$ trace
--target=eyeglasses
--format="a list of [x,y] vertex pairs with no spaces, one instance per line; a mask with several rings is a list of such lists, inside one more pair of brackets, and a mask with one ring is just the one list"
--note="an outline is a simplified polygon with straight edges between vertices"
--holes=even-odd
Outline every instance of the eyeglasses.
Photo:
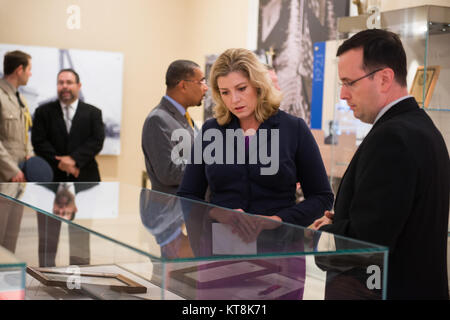
[[206,84],[206,79],[196,80],[192,80],[184,79],[181,81],[193,82],[201,85]]
[[376,73],[377,72],[382,70],[386,68],[379,68],[355,80],[342,82],[340,84],[341,87],[344,86],[347,88],[352,88],[355,83],[359,81]]

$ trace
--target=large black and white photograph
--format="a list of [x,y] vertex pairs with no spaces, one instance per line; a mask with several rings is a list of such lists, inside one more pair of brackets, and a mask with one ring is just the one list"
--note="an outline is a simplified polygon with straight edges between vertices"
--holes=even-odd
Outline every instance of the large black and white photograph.
[[[32,56],[32,76],[27,85],[18,89],[26,98],[31,115],[33,115],[36,108],[40,105],[57,99],[56,83],[59,70],[67,68],[73,69],[79,74],[82,85],[80,92],[80,100],[93,105],[102,110],[102,115],[105,128],[105,139],[101,155],[120,155],[120,134],[122,109],[123,67],[123,54],[118,52],[112,52],[56,48],[36,46],[29,46],[10,44],[0,44],[0,56],[1,60],[7,52],[17,50],[24,51]],[[3,66],[0,66],[0,77],[3,77]]]
[[280,108],[289,113],[302,118],[309,124],[310,122],[313,66],[313,45],[317,42],[336,39],[337,18],[349,15],[349,0],[260,0],[258,35],[258,49],[273,52],[273,66],[277,75],[279,85],[283,94],[283,99]]

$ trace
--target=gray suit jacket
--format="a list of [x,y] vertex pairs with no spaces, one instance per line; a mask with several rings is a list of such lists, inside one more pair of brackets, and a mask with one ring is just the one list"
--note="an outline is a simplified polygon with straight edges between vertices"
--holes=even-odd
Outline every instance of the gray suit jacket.
[[194,131],[189,125],[186,118],[180,113],[172,103],[163,97],[160,102],[150,113],[146,119],[143,127],[142,136],[142,148],[144,153],[147,172],[151,182],[152,189],[158,191],[172,194],[176,194],[178,187],[181,182],[186,164],[182,163],[177,164],[172,161],[171,156],[172,150],[180,141],[171,141],[171,137],[174,130],[182,128],[189,131],[192,144],[194,140]]

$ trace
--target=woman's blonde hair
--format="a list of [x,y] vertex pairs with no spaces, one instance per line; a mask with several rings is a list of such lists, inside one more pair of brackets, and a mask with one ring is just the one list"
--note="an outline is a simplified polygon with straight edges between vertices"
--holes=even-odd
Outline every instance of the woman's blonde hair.
[[231,113],[224,103],[221,97],[217,81],[219,77],[225,76],[232,72],[240,72],[247,77],[251,85],[257,89],[257,105],[255,111],[256,120],[262,123],[275,113],[278,109],[282,98],[281,92],[276,89],[273,85],[265,65],[261,63],[253,52],[246,49],[239,48],[237,49],[229,49],[222,53],[214,63],[210,73],[210,80],[213,98],[216,104],[213,109],[214,115],[219,125],[223,125],[227,124],[231,121],[232,117]]

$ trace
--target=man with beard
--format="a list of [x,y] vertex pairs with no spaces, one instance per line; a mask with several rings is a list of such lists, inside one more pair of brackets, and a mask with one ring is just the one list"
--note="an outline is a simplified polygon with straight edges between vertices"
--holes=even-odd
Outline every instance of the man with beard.
[[172,161],[172,151],[179,142],[171,140],[172,134],[176,129],[185,129],[189,135],[193,144],[194,136],[198,130],[191,118],[187,110],[191,106],[200,106],[203,98],[208,89],[206,83],[204,74],[197,63],[187,60],[176,60],[170,64],[166,73],[166,95],[162,98],[160,102],[150,113],[146,119],[143,127],[142,138],[142,148],[144,153],[147,172],[151,182],[152,189],[162,192],[172,194],[176,194],[178,187],[181,182],[186,164],[182,161],[176,162]]
[[95,157],[102,149],[105,136],[101,110],[78,99],[81,86],[79,75],[72,69],[63,69],[57,75],[57,88],[58,100],[40,106],[36,109],[34,117],[34,125],[32,129],[32,143],[36,154],[46,159],[53,169],[55,182],[95,182],[100,181],[100,175]]

